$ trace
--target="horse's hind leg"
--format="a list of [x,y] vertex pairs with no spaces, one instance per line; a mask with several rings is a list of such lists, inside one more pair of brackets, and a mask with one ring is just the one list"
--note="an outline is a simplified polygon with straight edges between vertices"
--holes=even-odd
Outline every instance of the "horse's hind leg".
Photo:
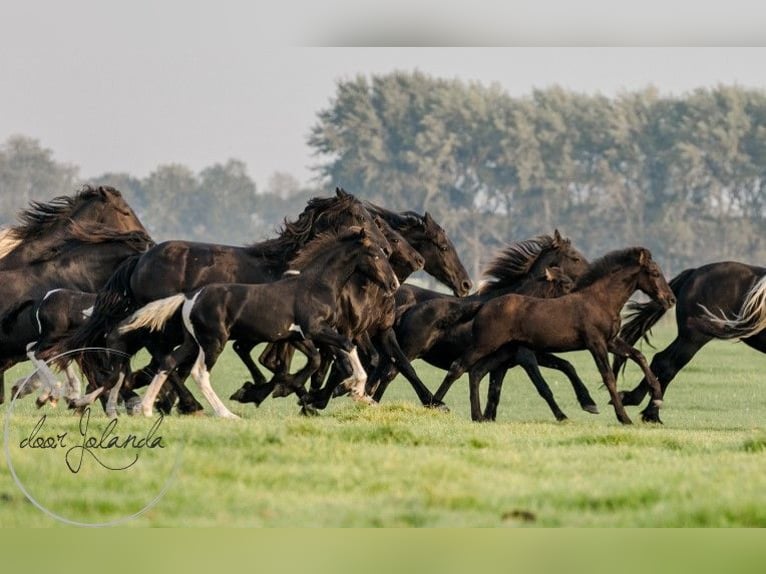
[[567,417],[556,403],[554,396],[549,386],[542,376],[539,369],[538,364],[537,357],[534,352],[526,348],[519,348],[516,357],[517,362],[524,369],[538,392],[548,405],[557,421],[562,421],[567,419]]
[[570,380],[577,399],[582,409],[587,412],[598,415],[599,411],[597,405],[590,395],[588,389],[578,375],[572,364],[565,360],[550,353],[537,352],[536,355],[539,366],[554,369],[560,371]]
[[490,371],[490,381],[487,396],[487,402],[483,416],[485,420],[492,421],[496,420],[497,410],[501,396],[503,381],[508,369],[516,365],[508,364],[495,368]]

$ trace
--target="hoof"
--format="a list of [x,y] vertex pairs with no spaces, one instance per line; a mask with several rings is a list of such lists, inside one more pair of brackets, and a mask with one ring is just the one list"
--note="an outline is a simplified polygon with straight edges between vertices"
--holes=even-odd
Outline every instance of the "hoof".
[[424,405],[425,409],[426,408],[437,410],[445,413],[449,413],[450,409],[443,402],[439,401],[440,402],[433,402],[429,404]]
[[561,414],[555,416],[557,422],[563,422],[568,420],[568,418],[565,414],[561,413]]
[[137,396],[129,398],[125,403],[126,411],[128,415],[132,416],[141,414],[141,397]]
[[247,381],[242,386],[229,397],[229,401],[230,400],[242,403],[249,402],[245,400],[248,390],[254,386],[254,383]]
[[314,417],[319,416],[319,411],[311,405],[303,405],[299,411],[300,415]]
[[599,414],[599,410],[597,406],[594,404],[589,404],[587,405],[583,405],[582,408],[583,411],[593,414]]
[[338,397],[343,396],[349,394],[350,390],[341,385],[338,385],[333,391],[332,397]]
[[659,414],[656,410],[654,411],[646,411],[642,412],[642,421],[646,423],[659,424],[663,424],[659,416]]
[[352,394],[351,396],[354,401],[360,403],[365,404],[371,406],[378,406],[378,404],[373,398],[366,394],[360,395],[356,395]]
[[618,419],[619,422],[624,425],[631,425],[633,424],[631,420],[631,419],[626,417],[625,419]]

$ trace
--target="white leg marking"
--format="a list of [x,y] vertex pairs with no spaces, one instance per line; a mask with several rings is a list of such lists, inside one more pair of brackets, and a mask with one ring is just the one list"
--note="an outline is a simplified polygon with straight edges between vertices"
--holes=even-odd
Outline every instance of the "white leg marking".
[[145,416],[150,417],[153,415],[153,406],[157,396],[168,376],[168,371],[160,370],[152,380],[141,402],[141,411]]
[[205,356],[204,351],[200,348],[199,354],[196,362],[191,374],[197,383],[202,393],[213,409],[216,415],[220,417],[236,419],[240,418],[228,409],[214,391],[211,386],[209,373],[205,365]]
[[360,401],[370,404],[375,404],[374,400],[366,394],[365,389],[367,378],[366,373],[360,361],[356,347],[354,347],[351,352],[347,354],[349,360],[352,368],[352,376],[344,382],[350,391],[351,398],[356,401]]
[[56,400],[60,397],[62,385],[57,379],[55,375],[44,361],[38,360],[33,350],[37,342],[32,342],[27,345],[27,357],[32,362],[43,381],[43,389],[42,393],[38,399],[38,405],[50,398]]
[[117,416],[117,403],[119,396],[119,392],[123,383],[125,376],[123,372],[120,372],[119,377],[116,383],[112,388],[109,393],[106,408],[106,413],[108,417],[113,418]]
[[21,398],[30,394],[41,387],[42,382],[39,371],[35,371],[29,378],[25,377],[20,378],[15,381],[12,387],[12,396],[14,397]]
[[81,397],[74,399],[70,404],[70,408],[77,408],[86,406],[91,404],[101,395],[104,390],[103,385],[95,390],[88,394],[86,394]]
[[205,353],[196,336],[191,318],[191,313],[197,298],[201,292],[200,289],[191,300],[187,300],[184,305],[182,311],[182,316],[185,327],[199,347],[199,353],[192,369],[191,374],[206,399],[214,410],[215,414],[220,417],[238,419],[239,417],[230,411],[223,403],[214,391],[210,383],[210,376],[205,364]]
[[72,400],[76,399],[82,395],[82,383],[77,375],[73,365],[69,364],[65,369],[68,385],[67,398]]

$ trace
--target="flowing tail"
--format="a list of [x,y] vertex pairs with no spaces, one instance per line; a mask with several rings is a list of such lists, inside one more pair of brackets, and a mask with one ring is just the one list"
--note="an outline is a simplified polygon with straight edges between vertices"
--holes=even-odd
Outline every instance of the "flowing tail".
[[[41,358],[45,359],[61,355],[67,351],[92,347],[103,347],[107,337],[112,330],[138,307],[130,287],[130,280],[141,255],[136,255],[127,259],[118,267],[98,294],[90,317],[75,331],[45,351]],[[57,366],[64,369],[73,361],[84,358],[79,353],[70,353],[57,361]]]
[[185,302],[186,298],[185,294],[178,294],[173,296],[168,297],[152,302],[137,310],[120,324],[118,328],[119,333],[122,334],[143,328],[147,328],[151,331],[158,331],[162,330],[167,322],[175,313],[181,305]]
[[[653,327],[664,315],[668,311],[660,303],[652,300],[645,303],[630,302],[627,307],[626,321],[621,328],[619,337],[632,346],[642,338],[651,346],[649,336]],[[696,268],[690,268],[681,272],[668,283],[677,300],[684,285]],[[627,361],[622,357],[615,357],[613,364],[613,372],[616,377]]]
[[700,304],[703,314],[700,320],[708,332],[721,339],[747,338],[756,334],[766,328],[766,275],[754,283],[754,284],[746,294],[740,310],[732,317],[727,317],[723,310],[717,315],[704,306]]

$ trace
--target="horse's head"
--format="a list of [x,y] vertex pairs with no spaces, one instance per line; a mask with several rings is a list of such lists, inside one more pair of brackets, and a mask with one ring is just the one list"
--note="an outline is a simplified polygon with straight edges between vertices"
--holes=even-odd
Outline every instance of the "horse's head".
[[453,244],[442,227],[441,227],[427,211],[423,217],[413,214],[409,218],[413,224],[408,230],[407,234],[408,240],[420,253],[424,259],[424,270],[442,283],[451,288],[456,296],[460,297],[468,295],[472,287],[472,283],[465,268],[461,262]]
[[551,298],[556,297],[570,293],[573,289],[575,284],[571,277],[566,274],[560,267],[555,266],[546,268],[544,273],[539,279],[544,285],[545,297]]
[[638,258],[639,270],[637,282],[637,288],[659,303],[667,310],[676,303],[676,299],[659,266],[652,258],[650,251],[644,248],[640,248],[638,252]]
[[314,225],[314,233],[323,232],[328,230],[341,231],[353,226],[362,228],[366,231],[368,238],[378,244],[388,258],[392,252],[392,247],[375,222],[374,218],[361,201],[341,188],[336,188],[336,196],[328,199],[313,199],[308,206],[316,206],[316,215]]
[[107,186],[85,187],[76,198],[69,219],[78,223],[93,223],[100,224],[105,228],[113,231],[122,232],[140,231],[146,233],[146,230],[132,209],[117,189]]
[[357,271],[366,276],[374,283],[380,286],[387,294],[392,295],[399,287],[400,283],[387,257],[379,245],[363,227],[353,227],[349,229],[356,244],[356,261],[355,266]]
[[573,247],[569,238],[564,238],[556,228],[549,247],[543,251],[533,267],[540,269],[545,269],[549,267],[557,267],[573,281],[583,275],[589,269],[589,262],[580,251]]
[[375,222],[385,236],[392,248],[392,253],[388,260],[390,264],[400,281],[403,281],[413,273],[423,268],[424,264],[424,258],[407,240],[380,217],[375,217]]

